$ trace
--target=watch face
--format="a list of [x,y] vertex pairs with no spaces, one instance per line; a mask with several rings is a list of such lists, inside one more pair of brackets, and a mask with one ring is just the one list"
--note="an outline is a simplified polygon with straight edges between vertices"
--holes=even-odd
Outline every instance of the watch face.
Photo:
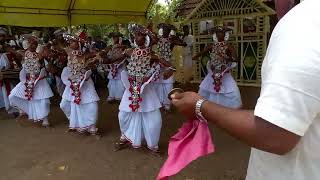
[[168,99],[171,100],[172,100],[171,95],[175,94],[176,93],[182,93],[185,91],[183,89],[179,88],[175,88],[171,90],[168,95]]

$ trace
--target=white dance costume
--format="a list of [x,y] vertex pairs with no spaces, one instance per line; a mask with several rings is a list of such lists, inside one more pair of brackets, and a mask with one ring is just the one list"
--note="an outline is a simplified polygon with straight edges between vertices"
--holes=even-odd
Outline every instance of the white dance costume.
[[11,92],[9,99],[11,106],[16,107],[20,110],[27,114],[29,119],[35,122],[43,121],[43,125],[48,125],[48,120],[47,118],[50,111],[50,102],[49,98],[53,96],[53,93],[48,83],[45,78],[46,74],[45,68],[41,68],[38,54],[35,52],[30,52],[28,49],[25,54],[23,68],[20,72],[20,82]]
[[76,130],[81,133],[88,132],[94,134],[97,132],[96,124],[98,116],[98,104],[99,98],[95,89],[94,84],[91,78],[92,70],[85,70],[85,62],[84,57],[80,51],[73,51],[69,56],[68,63],[67,67],[64,68],[62,73],[61,78],[66,87],[62,96],[62,100],[60,104],[60,107],[63,111],[69,120],[69,129]]
[[225,41],[223,42],[218,42],[214,43],[212,50],[210,53],[210,61],[208,61],[207,66],[208,73],[207,75],[200,85],[199,94],[208,100],[226,107],[238,109],[237,108],[241,108],[242,104],[241,97],[239,89],[235,81],[230,72],[230,71],[235,65],[235,63],[227,63],[227,57],[226,52],[228,47]]
[[[8,111],[10,107],[9,98],[8,99],[9,94],[8,89],[7,91],[9,85],[10,89],[12,88],[12,84],[7,82],[3,80],[0,80],[0,108],[4,108]],[[0,53],[0,70],[6,70],[10,68],[10,64],[7,56],[6,53]]]
[[[174,77],[173,75],[169,78],[165,80],[163,76],[163,74],[166,69],[167,68],[161,68],[160,74],[158,79],[156,81],[155,79],[154,85],[157,92],[157,94],[163,107],[168,110],[170,109],[171,103],[168,97],[169,92],[173,89]],[[171,43],[169,39],[170,38],[160,38],[158,44],[157,43],[158,52],[161,58],[165,59],[166,61],[171,62],[172,60],[172,56]]]
[[[53,62],[53,65],[60,70],[60,72],[64,69],[67,63],[66,64],[67,59],[67,55],[64,49],[60,50],[53,50],[56,52],[57,56],[57,58],[56,56]],[[61,97],[63,95],[65,88],[65,84],[63,83],[61,79],[61,75],[55,75],[54,78],[55,78],[57,91]]]
[[[109,81],[108,86],[109,91],[109,95],[107,99],[108,101],[121,100],[125,90],[125,88],[122,82],[121,77],[121,72],[122,72],[124,68],[123,67],[124,61],[120,63],[116,63],[109,65],[110,68],[108,76]],[[112,58],[114,54],[121,53],[119,54],[123,53],[120,51],[123,50],[118,47],[122,45],[114,45],[107,55],[108,56],[111,58]]]
[[119,122],[122,135],[121,138],[122,141],[127,140],[131,142],[133,147],[137,148],[141,147],[142,143],[146,141],[148,148],[155,151],[158,150],[158,144],[160,136],[162,121],[160,110],[161,104],[157,96],[157,94],[152,83],[155,73],[155,64],[151,65],[150,63],[151,59],[151,50],[148,48],[145,49],[135,48],[132,54],[126,71],[121,72],[121,77],[126,89],[119,107]]

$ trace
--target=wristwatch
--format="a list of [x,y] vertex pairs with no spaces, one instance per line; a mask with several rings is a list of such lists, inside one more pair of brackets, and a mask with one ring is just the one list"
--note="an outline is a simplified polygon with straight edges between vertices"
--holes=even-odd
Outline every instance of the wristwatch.
[[199,120],[203,122],[207,122],[207,121],[204,117],[201,112],[201,110],[202,104],[207,100],[201,99],[199,99],[196,103],[195,110],[196,116]]

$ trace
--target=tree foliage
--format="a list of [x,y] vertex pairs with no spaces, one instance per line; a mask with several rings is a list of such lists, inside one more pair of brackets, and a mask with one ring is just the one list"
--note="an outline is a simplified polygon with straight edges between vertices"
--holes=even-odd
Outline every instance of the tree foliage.
[[103,38],[109,34],[111,32],[117,31],[117,26],[115,25],[87,25],[86,27],[88,35],[94,37],[101,36]]
[[[155,24],[155,25],[162,22],[170,23],[179,21],[181,19],[177,19],[177,15],[176,10],[179,6],[182,1],[183,0],[166,0],[166,4],[164,5],[161,4],[157,2],[153,4],[153,5],[149,10],[147,16],[147,18]],[[101,36],[103,39],[108,40],[107,35],[111,32],[119,31],[120,32],[125,35],[128,35],[128,30],[127,25],[121,24],[114,24],[110,25],[86,25],[74,27],[72,27],[72,32],[76,32],[82,30],[86,30],[89,36],[94,37]]]
[[177,18],[177,9],[180,5],[182,1],[183,0],[166,0],[166,5],[162,5],[159,3],[155,3],[150,9],[148,13],[148,19],[159,22],[175,22],[180,20],[181,19]]
[[102,24],[98,25],[91,25],[73,26],[72,28],[72,32],[75,33],[83,30],[87,32],[88,36],[90,36],[94,38],[98,36],[100,36],[106,41],[108,41],[109,40],[108,35],[109,33],[114,32],[119,32],[126,36],[128,35],[128,29],[126,24],[115,24],[105,25]]

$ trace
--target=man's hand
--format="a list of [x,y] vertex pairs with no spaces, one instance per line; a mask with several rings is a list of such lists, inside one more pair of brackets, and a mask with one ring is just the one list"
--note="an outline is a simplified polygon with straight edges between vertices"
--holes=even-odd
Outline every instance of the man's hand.
[[183,93],[176,93],[171,95],[173,105],[184,115],[188,118],[192,118],[196,117],[195,112],[195,106],[198,100],[201,99],[201,96],[194,92],[187,92]]

